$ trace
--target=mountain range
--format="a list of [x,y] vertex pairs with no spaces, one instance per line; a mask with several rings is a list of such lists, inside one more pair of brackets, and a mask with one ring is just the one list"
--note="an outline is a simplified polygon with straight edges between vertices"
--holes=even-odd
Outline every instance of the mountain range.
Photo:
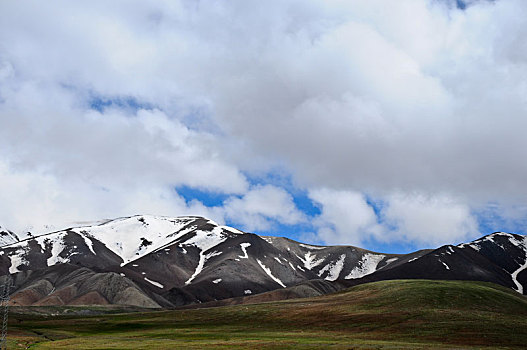
[[499,232],[488,235],[471,242],[418,251],[407,254],[387,254],[374,252],[352,246],[324,246],[305,244],[287,238],[262,236],[219,225],[213,221],[198,216],[170,217],[139,215],[94,223],[21,239],[16,233],[0,227],[0,275],[12,277],[11,305],[103,305],[114,304],[153,308],[170,308],[191,304],[241,302],[248,300],[273,300],[321,295],[337,291],[354,285],[375,281],[401,279],[466,280],[491,282],[513,289],[522,294],[527,294],[527,237],[523,235]]

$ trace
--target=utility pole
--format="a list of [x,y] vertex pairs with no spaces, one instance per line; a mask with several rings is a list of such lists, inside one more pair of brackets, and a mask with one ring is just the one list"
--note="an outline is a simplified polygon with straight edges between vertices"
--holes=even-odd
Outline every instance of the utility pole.
[[1,311],[3,318],[2,323],[2,327],[0,341],[0,350],[7,350],[7,336],[8,314],[9,308],[10,292],[12,285],[12,279],[10,275],[6,275],[5,282],[2,289],[0,296],[1,300],[0,301],[0,305]]

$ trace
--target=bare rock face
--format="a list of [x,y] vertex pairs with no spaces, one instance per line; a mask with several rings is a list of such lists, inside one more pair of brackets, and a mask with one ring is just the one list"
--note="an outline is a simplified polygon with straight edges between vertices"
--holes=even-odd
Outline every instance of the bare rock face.
[[0,274],[13,276],[12,303],[16,305],[127,305],[149,308],[172,307],[190,304],[213,303],[228,299],[243,302],[250,300],[276,300],[289,298],[314,296],[334,292],[346,287],[375,280],[409,278],[478,280],[497,283],[514,289],[525,295],[527,284],[527,240],[525,236],[503,233],[495,233],[469,243],[401,255],[377,253],[350,246],[320,246],[304,244],[285,238],[260,236],[220,225],[201,217],[180,217],[134,216],[107,221],[96,225],[71,228],[21,240],[13,232],[0,229]]
[[[160,308],[159,304],[150,297],[132,281],[114,272],[96,272],[87,268],[68,264],[61,264],[24,274],[23,272],[14,275],[14,291],[11,297],[11,304],[24,306],[79,305],[86,303],[90,305],[105,305],[110,304],[138,306],[148,308]],[[23,274],[27,276],[18,276]]]

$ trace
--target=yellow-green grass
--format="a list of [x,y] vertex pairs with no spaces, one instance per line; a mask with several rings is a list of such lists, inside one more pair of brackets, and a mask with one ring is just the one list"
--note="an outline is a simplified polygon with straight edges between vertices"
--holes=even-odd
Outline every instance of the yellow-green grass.
[[527,344],[527,298],[511,290],[489,283],[454,281],[400,280],[378,282],[357,286],[339,293],[315,298],[290,300],[278,302],[210,308],[103,315],[87,317],[71,316],[58,316],[45,318],[41,315],[24,315],[13,312],[9,326],[9,345],[13,348],[29,346],[33,349],[303,349],[402,349],[457,348],[483,349],[510,348],[523,349]]

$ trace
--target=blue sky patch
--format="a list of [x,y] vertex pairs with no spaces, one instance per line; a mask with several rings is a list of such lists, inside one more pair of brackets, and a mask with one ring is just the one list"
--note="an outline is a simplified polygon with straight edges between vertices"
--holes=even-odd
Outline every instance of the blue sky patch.
[[197,200],[201,202],[208,207],[222,206],[225,200],[230,197],[230,195],[204,190],[193,187],[183,185],[175,188],[176,192],[186,200],[187,204],[193,200]]
[[523,210],[518,210],[519,214],[523,212],[523,215],[520,214],[515,217],[510,217],[508,218],[502,215],[503,209],[499,205],[490,203],[485,209],[472,213],[476,216],[478,224],[478,229],[481,234],[481,236],[495,232],[523,233],[527,231],[527,208],[523,208]]
[[88,103],[90,108],[97,111],[102,113],[105,109],[114,107],[115,108],[130,109],[134,110],[145,109],[153,109],[153,106],[150,104],[142,102],[133,97],[108,98],[104,98],[99,96],[93,96]]

